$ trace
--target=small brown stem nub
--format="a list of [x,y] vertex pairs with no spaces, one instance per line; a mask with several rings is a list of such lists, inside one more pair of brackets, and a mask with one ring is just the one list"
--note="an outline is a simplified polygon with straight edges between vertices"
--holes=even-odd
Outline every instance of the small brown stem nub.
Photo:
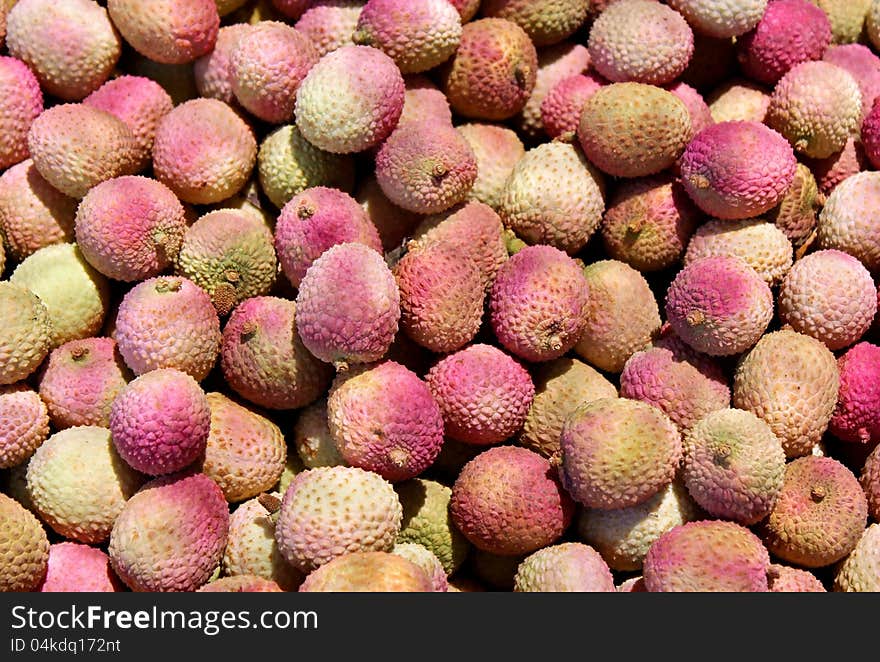
[[269,514],[273,514],[279,511],[282,503],[280,499],[267,493],[261,493],[258,497],[258,501],[266,510]]
[[75,361],[80,361],[86,358],[89,353],[88,347],[78,346],[73,348],[71,352],[71,358]]
[[826,489],[822,486],[814,486],[811,490],[810,495],[811,499],[816,503],[823,501],[827,494]]

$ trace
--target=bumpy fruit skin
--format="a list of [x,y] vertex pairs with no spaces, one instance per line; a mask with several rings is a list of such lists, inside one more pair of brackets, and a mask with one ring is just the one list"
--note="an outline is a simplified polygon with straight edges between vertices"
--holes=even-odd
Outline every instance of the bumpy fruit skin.
[[150,164],[156,129],[160,120],[173,109],[172,99],[158,83],[142,76],[125,75],[108,81],[84,99],[83,104],[107,111],[125,123],[133,133],[137,147],[137,171],[142,171]]
[[115,339],[127,366],[137,375],[161,368],[175,368],[190,375],[198,381],[204,379],[214,366],[220,345],[220,326],[216,311],[207,293],[188,279],[181,277],[158,277],[143,281],[135,286],[124,296],[117,312]]
[[571,521],[575,505],[562,487],[549,461],[538,454],[523,448],[502,446],[486,450],[465,465],[453,485],[450,511],[454,524],[473,545],[486,552],[507,556],[528,554],[555,542],[563,533]]
[[216,3],[212,0],[155,0],[145,3],[134,0],[108,0],[107,8],[114,24],[126,41],[137,51],[151,60],[165,64],[186,64],[211,51],[216,43],[220,20]]
[[109,426],[111,404],[129,380],[129,372],[113,339],[104,337],[94,337],[67,342],[53,350],[39,376],[39,395],[48,408],[48,413],[56,430],[85,425]]
[[634,506],[609,510],[586,508],[581,511],[577,524],[578,536],[598,551],[613,570],[624,571],[641,570],[646,555],[652,544],[663,534],[675,527],[698,519],[702,512],[679,481],[674,481],[647,500]]
[[647,590],[653,592],[768,592],[767,570],[770,564],[769,555],[758,537],[746,528],[732,522],[702,520],[678,526],[663,535],[651,546],[645,558],[644,579]]
[[838,461],[827,457],[809,456],[796,459],[787,465],[782,489],[769,516],[762,526],[762,534],[769,551],[781,559],[805,567],[816,568],[830,565],[842,559],[854,549],[867,523],[867,504],[865,495],[853,473]]
[[[761,218],[772,223],[784,233],[794,247],[799,248],[805,244],[811,237],[817,225],[819,208],[825,200],[824,195],[820,196],[816,180],[810,169],[804,164],[798,163],[792,184],[777,207],[771,210]],[[769,241],[770,245],[782,246],[775,241]],[[746,230],[746,235],[751,235],[752,231]],[[747,227],[748,220],[743,223]]]
[[669,0],[669,6],[682,14],[695,31],[717,38],[727,38],[742,35],[755,27],[764,15],[769,0]]
[[32,122],[43,110],[43,96],[38,82],[32,71],[20,60],[10,57],[0,57],[0,116],[0,168],[7,168],[29,157],[27,137]]
[[825,586],[812,574],[808,571],[778,564],[771,564],[768,571],[768,587],[770,592],[781,592],[785,593],[798,592],[826,592]]
[[199,96],[217,99],[229,104],[233,102],[234,98],[232,87],[232,71],[231,58],[239,40],[250,31],[251,25],[244,23],[237,23],[219,28],[218,35],[213,49],[204,55],[195,60],[192,66],[194,80]]
[[576,133],[579,125],[581,112],[584,106],[591,96],[607,82],[595,73],[589,72],[585,74],[578,74],[565,78],[552,87],[545,97],[541,104],[541,119],[545,131],[550,138],[554,139],[569,133]]
[[274,581],[260,577],[251,575],[241,575],[232,577],[224,577],[211,581],[199,588],[196,592],[210,593],[211,592],[256,592],[260,593],[265,592],[283,592],[280,586]]
[[161,183],[145,177],[123,176],[105,181],[90,189],[78,206],[75,222],[76,241],[86,260],[105,276],[121,281],[137,281],[156,276],[170,266],[177,256],[187,227],[183,206],[171,190]]
[[773,92],[767,114],[766,123],[787,138],[796,151],[812,158],[825,158],[843,149],[848,139],[857,132],[861,121],[861,93],[855,79],[844,69],[828,62],[803,62],[791,70],[778,82]]
[[416,543],[403,543],[397,542],[391,552],[391,553],[410,561],[423,570],[430,580],[433,592],[447,592],[450,587],[443,567],[438,558],[428,548]]
[[680,162],[681,180],[688,194],[705,213],[723,219],[742,219],[755,217],[775,207],[789,188],[795,175],[796,161],[793,150],[783,136],[762,124],[754,122],[723,122],[711,126],[698,133],[685,149]]
[[840,377],[840,385],[836,408],[828,429],[839,439],[852,442],[870,443],[880,440],[880,347],[866,342],[862,342],[855,345],[838,359],[838,366]]
[[205,475],[191,472],[184,472],[155,479],[144,485],[126,504],[113,525],[108,551],[113,568],[125,584],[134,591],[149,592],[194,591],[207,582],[220,564],[226,544],[229,527],[229,516],[227,504],[219,487]]
[[71,340],[91,337],[99,331],[103,323],[109,297],[109,282],[88,264],[76,244],[56,244],[42,248],[31,255],[18,265],[10,278],[10,282],[29,289],[38,296],[48,311],[51,337],[51,349]]
[[737,56],[745,74],[756,81],[773,86],[789,71],[800,63],[820,59],[831,41],[831,25],[825,13],[805,0],[779,0],[769,4],[760,21],[754,29],[737,40]]
[[466,443],[484,445],[500,443],[517,432],[525,420],[535,394],[534,385],[527,371],[514,359],[497,348],[483,344],[475,344],[445,357],[432,367],[426,377],[427,384],[440,407],[445,425],[445,432],[448,437]]
[[702,95],[694,88],[682,81],[673,84],[667,85],[666,89],[670,91],[684,103],[688,110],[691,121],[692,129],[695,134],[710,126],[714,123],[709,109]]
[[870,221],[870,214],[868,210],[872,208],[875,200],[880,200],[880,173],[870,172],[863,172],[844,179],[831,192],[819,216],[818,235],[820,246],[827,249],[838,249],[858,258],[870,271],[877,271],[880,267],[880,233]]
[[22,260],[37,250],[47,245],[72,241],[74,236],[74,221],[78,200],[69,197],[57,190],[42,177],[30,158],[5,170],[0,177],[0,232],[4,237],[5,249],[11,259]]
[[535,87],[538,62],[535,46],[521,27],[509,20],[498,18],[483,18],[464,25],[458,49],[455,54],[441,69],[442,88],[454,110],[465,117],[487,120],[502,120],[510,118],[522,110]]
[[565,253],[551,246],[539,245],[524,248],[509,259],[500,269],[492,288],[489,305],[491,326],[500,343],[510,352],[527,361],[540,362],[560,357],[576,344],[584,328],[589,297],[587,281],[580,267]]
[[842,150],[824,159],[805,159],[806,163],[810,168],[816,179],[819,189],[824,195],[829,196],[839,184],[850,177],[870,168],[870,162],[865,154],[861,141],[856,137],[850,136]]
[[870,327],[877,308],[877,299],[874,283],[868,270],[853,256],[835,249],[827,249],[812,253],[797,261],[786,276],[780,289],[778,301],[780,319],[797,331],[812,336],[823,342],[832,350],[842,349],[858,341]]
[[401,526],[402,508],[391,484],[377,474],[354,467],[322,467],[302,472],[294,478],[284,495],[275,530],[278,547],[285,559],[300,571],[308,573],[339,556],[353,552],[390,551]]
[[728,256],[713,256],[692,262],[678,273],[667,291],[665,309],[670,325],[679,337],[696,350],[715,356],[726,356],[738,354],[751,348],[761,337],[773,317],[773,298],[771,290],[754,269],[739,258]]
[[671,82],[682,74],[690,61],[694,46],[692,30],[682,16],[670,8],[649,0],[619,0],[599,15],[590,28],[588,44],[592,65],[600,75],[614,82],[636,82],[659,85]]
[[0,313],[4,322],[0,332],[0,384],[11,384],[27,377],[37,369],[49,351],[52,331],[48,310],[39,297],[24,286],[0,281]]
[[430,550],[440,561],[447,575],[453,574],[463,563],[470,547],[468,542],[452,522],[449,507],[452,491],[449,487],[433,480],[416,478],[394,485],[402,506],[402,521],[401,530],[396,539],[397,543],[417,543]]
[[49,435],[49,419],[46,406],[35,391],[22,384],[0,386],[0,468],[8,468],[24,464]]
[[205,394],[194,379],[188,374],[169,368],[151,371],[135,379],[122,390],[111,405],[110,424],[114,445],[122,458],[136,470],[152,476],[172,473],[183,469],[191,464],[204,453],[212,419],[210,406]]
[[415,342],[433,352],[444,353],[458,350],[473,339],[479,329],[483,313],[484,292],[479,272],[476,267],[459,254],[441,245],[435,245],[408,253],[392,268],[400,294],[401,318],[401,329]]
[[[536,46],[540,47],[552,45],[565,39],[577,31],[587,17],[590,4],[589,0],[485,0],[479,5],[483,15],[511,20],[522,27]],[[459,0],[458,4],[464,4]],[[466,20],[463,15],[462,20]]]
[[322,57],[309,72],[298,89],[295,110],[296,125],[307,140],[320,149],[334,153],[351,153],[364,151],[379,144],[388,137],[398,123],[404,105],[405,87],[402,75],[392,59],[376,48],[352,45],[340,48]]
[[430,577],[418,565],[400,556],[384,551],[364,551],[344,554],[336,558],[309,574],[298,590],[302,592],[432,592],[433,588]]
[[766,423],[750,412],[733,409],[722,409],[709,414],[685,432],[682,476],[690,494],[707,513],[718,518],[732,520],[745,525],[755,524],[769,514],[782,487],[785,468],[785,455],[781,443]]
[[782,330],[767,334],[740,360],[734,376],[733,407],[753,412],[765,421],[780,439],[789,458],[809,454],[824,432],[832,416],[838,396],[839,376],[836,359],[830,350],[818,340],[791,330]]
[[311,3],[309,0],[271,0],[272,7],[286,17],[295,20],[301,16]]
[[584,359],[601,370],[614,373],[621,372],[626,362],[634,352],[647,348],[661,327],[659,311],[655,298],[647,282],[640,273],[625,263],[613,260],[602,260],[587,266],[584,272],[589,294],[584,328],[574,349]]
[[68,196],[81,199],[94,185],[111,178],[135,173],[138,165],[138,148],[132,131],[124,122],[108,112],[85,104],[61,104],[44,111],[31,125],[28,135],[28,147],[35,166],[42,176],[54,187]]
[[862,141],[867,157],[876,168],[876,163],[880,163],[880,110],[875,111],[873,108],[867,113],[861,126],[861,133]]
[[360,14],[364,5],[363,0],[314,0],[295,24],[296,29],[310,39],[320,57],[343,46],[353,45],[352,36],[356,28]]
[[218,210],[204,215],[187,229],[176,262],[178,272],[191,280],[209,294],[219,315],[225,316],[240,302],[250,297],[268,294],[275,282],[277,269],[276,255],[273,246],[272,232],[261,219],[241,212]]
[[308,38],[289,25],[275,21],[262,21],[240,36],[231,54],[229,71],[232,91],[237,101],[249,112],[259,119],[276,124],[291,121],[293,117],[297,89],[310,69],[319,59]]
[[49,543],[45,531],[36,517],[15,500],[0,492],[0,592],[27,592],[36,590],[45,577],[48,565],[49,551]]
[[779,283],[792,266],[793,252],[792,244],[781,229],[772,223],[765,222],[760,219],[749,219],[730,221],[713,219],[698,227],[688,244],[683,260],[685,266],[703,258],[721,255],[726,255],[740,258],[756,271],[768,285],[773,286]]
[[678,262],[694,230],[702,216],[679,183],[668,176],[662,175],[635,179],[620,182],[609,198],[600,228],[603,245],[609,257],[626,263],[642,272],[658,271],[670,267]]
[[828,16],[831,26],[833,44],[847,44],[858,41],[862,34],[866,17],[871,5],[871,0],[809,0],[814,4],[821,8]]
[[870,525],[864,532],[852,552],[848,555],[837,569],[834,584],[834,591],[875,593],[880,591],[880,524],[875,523]]
[[880,92],[880,59],[867,45],[852,43],[833,46],[826,51],[822,59],[838,66],[849,72],[859,85],[862,98],[862,118],[866,118],[872,109],[874,101]]
[[614,582],[610,569],[599,553],[591,547],[582,543],[568,542],[541,549],[526,557],[518,567],[515,577],[514,592],[616,592]]
[[356,192],[356,198],[377,230],[381,239],[383,250],[390,252],[401,247],[411,235],[415,227],[424,217],[396,206],[389,200],[378,184],[374,175],[370,173],[360,184]]
[[660,410],[643,402],[621,398],[602,398],[582,405],[566,419],[560,438],[561,457],[557,461],[563,485],[574,500],[588,507],[608,509],[624,508],[644,502],[672,481],[682,457],[681,436],[672,421]]
[[549,244],[573,256],[582,249],[600,224],[604,207],[604,181],[602,176],[586,159],[578,146],[561,142],[551,142],[530,150],[517,162],[506,182],[500,197],[498,210],[503,222],[528,244]]
[[346,464],[341,455],[329,428],[327,405],[327,399],[323,398],[302,409],[299,413],[292,429],[292,440],[298,456],[304,466],[308,469],[325,466],[338,466]]
[[11,55],[24,61],[36,75],[44,91],[65,101],[79,101],[99,87],[109,77],[121,55],[121,40],[105,9],[91,0],[18,0],[7,15],[7,45]]
[[253,133],[246,123],[227,104],[215,99],[194,99],[177,106],[161,120],[156,130],[153,152],[154,173],[157,179],[168,186],[182,201],[197,204],[209,204],[221,201],[232,196],[244,186],[256,162],[257,146]]
[[274,297],[252,297],[236,307],[223,330],[221,353],[221,367],[226,381],[236,393],[257,405],[272,409],[293,409],[309,405],[325,392],[332,378],[332,368],[310,354],[302,342],[295,319],[296,305],[291,301]]
[[718,123],[728,121],[746,121],[763,122],[770,102],[770,94],[764,87],[745,80],[736,78],[720,85],[712,90],[706,98],[713,120]]
[[74,593],[117,592],[123,589],[122,584],[112,571],[109,558],[105,552],[97,548],[75,542],[64,542],[51,545],[49,549],[48,569],[45,578],[39,587],[39,592],[69,592]]
[[392,482],[410,479],[420,474],[434,462],[443,443],[444,421],[441,410],[427,385],[413,372],[393,361],[385,361],[375,366],[350,374],[344,373],[335,381],[327,401],[329,431],[341,456],[346,463],[375,473]]
[[344,243],[333,246],[314,261],[300,284],[296,301],[296,323],[303,343],[310,352],[321,360],[339,366],[344,364],[373,362],[385,355],[397,331],[400,316],[399,293],[394,276],[380,255],[373,249],[358,243]]
[[587,158],[602,171],[617,177],[638,177],[657,173],[671,166],[684,150],[693,133],[689,112],[685,104],[672,93],[654,86],[633,82],[625,82],[606,85],[590,97],[583,109],[578,130],[578,138]]
[[127,501],[143,483],[143,477],[127,465],[115,451],[109,429],[93,426],[86,426],[66,429],[55,434],[40,446],[29,462],[26,477],[28,494],[37,513],[54,531],[67,538],[89,544],[98,544],[107,540],[116,519]]
[[447,125],[452,125],[452,113],[446,97],[433,81],[424,75],[414,74],[405,77],[405,87],[404,108],[397,126],[401,127],[404,123],[428,120],[435,120]]

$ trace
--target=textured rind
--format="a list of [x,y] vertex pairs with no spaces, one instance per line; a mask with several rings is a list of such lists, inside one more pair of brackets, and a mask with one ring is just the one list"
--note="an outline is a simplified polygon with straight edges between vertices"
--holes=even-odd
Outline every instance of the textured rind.
[[108,0],[107,9],[114,24],[126,41],[137,51],[151,60],[165,64],[186,64],[211,51],[216,43],[220,21],[217,5],[213,0],[152,0],[148,4],[137,0]]
[[83,544],[71,542],[53,543],[49,548],[48,568],[45,578],[38,588],[39,592],[65,592],[76,593],[117,592],[122,590],[122,585],[111,569],[109,557],[100,549]]
[[431,119],[407,122],[396,128],[378,150],[375,160],[375,174],[377,182],[391,202],[402,208],[416,213],[431,214],[440,213],[467,199],[477,176],[477,164],[475,156],[469,144],[459,132],[451,126]]
[[777,557],[796,565],[812,568],[828,566],[842,559],[854,549],[867,523],[867,501],[859,482],[849,469],[839,462],[829,457],[808,456],[794,460],[787,465],[782,489],[770,514],[761,527],[761,534],[769,551]]
[[827,249],[838,249],[856,257],[871,271],[880,270],[880,231],[870,220],[870,211],[880,199],[880,172],[862,172],[846,178],[833,189],[819,215],[818,230],[818,239],[821,247]]
[[29,157],[27,138],[32,121],[43,111],[43,96],[38,82],[32,71],[22,61],[9,57],[0,56],[0,168],[7,168]]
[[464,466],[453,485],[450,512],[454,524],[472,544],[483,551],[506,556],[516,556],[530,553],[557,541],[571,522],[575,506],[561,485],[549,461],[538,454],[523,448],[502,446],[489,449],[478,455]]
[[116,519],[129,499],[143,483],[143,477],[125,464],[114,448],[109,429],[93,426],[70,428],[56,433],[39,447],[29,462],[26,477],[28,494],[39,517],[61,536],[87,544],[100,544],[108,539]]
[[866,495],[868,504],[869,514],[875,522],[880,522],[880,451],[874,449],[865,461],[860,478],[860,482]]
[[49,551],[49,543],[46,533],[37,518],[16,501],[4,493],[0,493],[0,592],[26,592],[36,590],[45,577],[48,565]]
[[770,210],[780,202],[793,181],[797,162],[792,148],[783,136],[762,124],[754,122],[722,122],[711,126],[698,133],[686,148],[679,162],[681,182],[690,197],[705,213],[718,218],[731,220],[751,218]]
[[582,543],[568,542],[544,548],[533,553],[524,559],[517,569],[514,582],[514,592],[616,592],[614,582],[610,569],[599,553],[591,547]]
[[39,249],[20,263],[10,277],[10,282],[29,289],[38,296],[48,311],[52,349],[70,340],[91,337],[99,331],[103,323],[109,297],[109,282],[88,264],[75,244],[55,244]]
[[768,85],[774,85],[789,71],[800,63],[820,59],[831,41],[831,25],[825,13],[805,0],[777,0],[770,3],[755,28],[737,40],[737,56],[743,72],[750,78]]
[[11,55],[22,60],[33,70],[45,92],[66,101],[80,101],[107,80],[120,57],[122,44],[119,35],[107,15],[107,10],[90,0],[18,0],[6,16],[6,43]]
[[566,419],[560,438],[559,472],[563,485],[575,501],[590,508],[616,509],[630,507],[644,502],[660,491],[673,480],[682,456],[681,435],[668,416],[656,407],[639,401],[622,398],[602,398],[582,405]]
[[344,554],[330,561],[308,575],[298,590],[302,592],[359,592],[382,593],[389,592],[433,592],[434,589],[430,578],[421,567],[403,557],[384,551],[359,551]]
[[744,79],[732,79],[713,89],[706,98],[713,120],[718,123],[728,121],[746,121],[763,122],[770,102],[770,93],[761,86]]
[[354,44],[351,38],[357,24],[359,16],[364,4],[363,0],[314,0],[295,24],[296,29],[310,39],[318,53],[321,56],[345,46]]
[[90,189],[78,206],[75,219],[75,237],[80,250],[87,261],[102,274],[113,279],[125,281],[137,281],[156,276],[169,267],[177,256],[187,228],[183,206],[171,190],[160,182],[141,176],[123,176],[104,181]]
[[257,405],[271,409],[295,409],[312,403],[326,391],[332,378],[332,368],[311,355],[303,344],[295,320],[296,305],[291,301],[275,297],[254,297],[245,301],[234,310],[223,330],[221,349],[221,366],[224,377],[231,388],[242,397]]
[[873,0],[866,16],[865,25],[867,36],[871,44],[877,48],[880,43],[880,3],[874,2]]
[[695,134],[710,126],[714,123],[711,112],[702,95],[693,87],[680,81],[673,84],[667,85],[666,88],[676,96],[684,103],[688,110],[691,121],[692,129]]
[[77,200],[64,195],[45,180],[36,168],[30,158],[7,169],[0,177],[0,232],[3,236],[4,247],[11,259],[22,260],[40,248],[51,244],[72,241],[74,236],[74,222],[77,205]]
[[868,159],[875,168],[880,161],[880,110],[874,110],[873,106],[866,115],[861,125],[861,138],[865,153]]
[[300,571],[308,573],[341,555],[364,551],[390,551],[401,526],[402,508],[391,484],[377,474],[354,467],[322,467],[303,471],[293,479],[284,495],[275,530],[275,535],[279,550],[287,561]]
[[204,379],[214,366],[220,346],[220,326],[218,316],[208,294],[188,279],[177,276],[164,276],[146,280],[136,285],[124,296],[117,312],[115,338],[127,366],[137,375],[161,368],[175,368],[190,375],[198,381]]
[[590,28],[588,43],[592,67],[601,75],[614,82],[638,82],[647,84],[660,85],[671,82],[682,74],[687,66],[693,53],[693,32],[683,17],[673,9],[651,0],[618,0],[599,15]]
[[[589,0],[484,0],[480,5],[481,15],[507,19],[516,23],[522,27],[536,46],[540,47],[554,44],[565,39],[577,31],[587,17],[590,4]],[[456,4],[465,4],[461,0]]]
[[45,402],[54,428],[58,430],[70,427],[92,425],[108,427],[111,407],[113,401],[129,380],[129,372],[113,339],[105,337],[94,337],[67,342],[53,350],[38,377],[39,397]]
[[685,432],[683,439],[684,452],[682,477],[689,492],[700,507],[713,517],[735,521],[744,525],[753,525],[769,514],[782,487],[785,468],[785,454],[781,443],[766,423],[750,412],[734,409],[724,409],[710,413]]
[[341,374],[333,384],[327,402],[329,431],[341,456],[347,464],[377,473],[388,481],[395,482],[412,478],[420,474],[434,462],[443,443],[444,421],[439,407],[427,385],[413,372],[393,361],[385,361],[362,371]]
[[758,219],[746,219],[734,221],[713,219],[699,226],[691,238],[683,258],[683,264],[686,266],[700,259],[713,256],[726,255],[740,258],[756,271],[761,278],[770,286],[777,285],[791,268],[793,259],[793,247],[791,242],[777,225]]
[[866,16],[873,0],[809,0],[815,5],[822,9],[827,15],[831,26],[833,44],[847,44],[858,41],[863,33]]
[[421,478],[416,478],[394,485],[402,507],[402,518],[401,529],[396,539],[397,543],[417,543],[429,549],[440,561],[447,575],[453,574],[463,563],[471,545],[453,524],[449,510],[449,505],[452,493],[451,488],[432,480]]
[[609,174],[619,177],[638,177],[657,173],[669,167],[682,153],[693,134],[689,112],[685,104],[672,93],[655,86],[632,82],[606,85],[590,97],[583,109],[578,130],[578,138],[586,156],[596,167]]
[[708,257],[692,262],[678,273],[667,291],[665,309],[671,327],[681,339],[698,351],[715,356],[726,356],[738,354],[751,348],[763,335],[773,316],[774,309],[772,292],[758,273],[742,260],[736,257],[722,255]]
[[609,257],[626,263],[642,272],[658,271],[677,264],[696,226],[702,219],[702,215],[687,195],[679,183],[668,176],[661,175],[620,182],[609,198],[600,229],[603,245]]
[[324,466],[337,466],[346,464],[339,451],[329,428],[327,405],[327,398],[323,398],[302,409],[299,413],[292,429],[292,439],[296,452],[305,468],[314,468]]
[[219,100],[198,98],[180,104],[162,118],[156,130],[153,151],[154,172],[157,179],[168,186],[182,201],[197,204],[208,204],[222,201],[240,191],[249,177],[256,161],[257,145],[253,132],[240,116],[228,105]]
[[753,413],[764,420],[780,439],[789,458],[807,455],[821,438],[832,416],[838,396],[839,374],[835,357],[827,347],[818,340],[791,330],[782,330],[766,334],[738,363],[734,377],[733,406]]
[[872,443],[880,440],[880,346],[861,341],[837,359],[840,378],[840,385],[836,408],[828,430],[839,439],[851,442]]
[[767,571],[770,565],[769,555],[758,537],[746,528],[731,522],[701,520],[675,527],[659,538],[648,551],[644,565],[644,580],[648,592],[768,592]]
[[404,107],[398,123],[398,128],[405,123],[426,120],[435,120],[447,125],[452,125],[452,113],[448,101],[443,93],[432,80],[425,75],[417,74],[405,76],[405,88]]
[[373,249],[358,243],[341,243],[330,248],[314,261],[300,284],[296,300],[296,323],[303,344],[314,356],[329,363],[369,363],[382,358],[388,350],[397,332],[400,315],[399,292],[393,275],[381,256]]
[[379,233],[384,251],[392,251],[401,247],[410,237],[415,227],[425,217],[405,210],[391,203],[378,184],[374,174],[368,174],[360,183],[357,189],[355,197]]
[[880,524],[875,523],[870,525],[864,532],[852,552],[848,555],[837,569],[834,584],[834,591],[853,592],[866,592],[873,593],[880,592]]
[[280,209],[293,197],[312,187],[326,186],[350,192],[354,185],[354,164],[349,156],[334,154],[318,149],[305,139],[295,125],[286,125],[273,131],[266,136],[260,146],[257,158],[257,169],[261,188],[272,203]]
[[577,146],[561,142],[552,142],[531,149],[519,159],[508,178],[500,195],[498,211],[506,227],[512,229],[525,243],[551,245],[573,256],[584,247],[601,222],[604,209],[604,178],[587,160]]
[[295,110],[296,125],[307,140],[320,149],[335,153],[351,153],[364,151],[381,143],[392,131],[398,123],[404,105],[405,87],[402,75],[392,59],[379,50],[371,47],[351,45],[342,47],[322,57],[309,72],[298,89]]
[[134,134],[124,122],[108,112],[88,105],[71,103],[53,106],[42,113],[31,125],[28,135],[28,147],[35,166],[42,176],[54,187],[68,196],[81,199],[94,185],[111,178],[135,173],[138,165],[138,149]]
[[770,592],[790,593],[795,592],[826,592],[825,586],[809,571],[778,564],[771,564],[768,571],[768,587]]
[[227,315],[235,305],[248,298],[268,294],[276,280],[277,264],[271,229],[260,219],[242,212],[218,210],[204,215],[186,230],[176,264],[176,271],[186,277],[209,294],[219,315]]
[[484,445],[500,443],[518,432],[526,418],[536,391],[530,376],[520,363],[499,349],[485,344],[476,344],[444,357],[431,368],[425,379],[442,413],[446,436],[465,443]]
[[396,542],[391,553],[410,561],[423,570],[430,580],[433,592],[447,592],[449,587],[446,573],[441,563],[434,553],[419,543],[406,543]]
[[669,6],[682,14],[695,31],[717,38],[727,38],[742,35],[755,27],[764,15],[769,0],[668,0]]
[[221,562],[229,530],[229,516],[227,504],[219,487],[203,474],[184,472],[155,479],[146,484],[130,498],[114,523],[108,550],[113,568],[126,585],[134,591],[149,592],[194,591],[208,581]]
[[801,63],[788,72],[775,86],[767,112],[766,123],[787,138],[796,151],[812,158],[825,158],[843,149],[848,139],[858,131],[861,120],[861,94],[857,82],[845,69],[824,61]]
[[870,168],[870,162],[866,155],[862,144],[858,137],[850,136],[842,150],[824,159],[805,159],[805,163],[809,166],[815,177],[820,191],[828,197],[839,184],[848,178]]
[[260,593],[267,592],[284,592],[281,588],[275,581],[257,576],[253,575],[241,575],[230,577],[223,577],[209,582],[195,591],[204,593],[215,592],[256,592]]
[[574,348],[575,352],[585,360],[601,370],[612,373],[621,373],[626,362],[634,352],[647,348],[660,329],[661,321],[657,303],[648,283],[640,273],[625,263],[614,260],[602,260],[586,266],[584,272],[589,294],[583,330]]
[[541,103],[541,119],[546,133],[552,140],[570,132],[577,132],[582,109],[591,96],[607,82],[596,74],[589,72],[585,74],[575,74],[562,80],[552,87]]
[[0,313],[4,322],[0,330],[0,384],[11,384],[27,377],[37,369],[51,348],[51,337],[52,329],[48,310],[39,297],[24,286],[0,281]]
[[617,388],[594,368],[574,358],[562,357],[537,366],[534,372],[535,395],[517,439],[518,444],[550,458],[559,448],[559,439],[566,418],[580,405],[601,398],[617,397]]
[[442,88],[454,111],[465,117],[486,120],[505,120],[521,111],[535,88],[538,60],[535,47],[523,29],[511,21],[499,18],[482,18],[464,25],[458,49],[455,54],[441,69]]
[[810,169],[802,163],[798,163],[792,184],[783,197],[779,205],[765,214],[762,219],[774,224],[784,233],[794,247],[799,248],[809,240],[817,226],[819,209],[824,201],[824,196],[820,196],[816,180]]
[[654,541],[672,528],[699,519],[701,512],[680,481],[674,481],[647,500],[637,505],[619,509],[606,510],[585,508],[581,512],[577,522],[578,536],[598,551],[613,570],[622,571],[635,571],[641,569],[646,555]]
[[501,344],[510,352],[526,361],[539,362],[558,358],[575,346],[585,326],[589,300],[588,283],[579,265],[565,253],[551,246],[537,245],[524,248],[509,259],[500,269],[493,285],[489,303],[490,321],[493,331]]
[[224,26],[219,29],[214,48],[209,52],[195,60],[192,66],[192,70],[195,84],[199,96],[217,99],[229,104],[233,102],[232,75],[231,58],[239,39],[250,31],[251,26],[246,23],[236,23],[231,25]]
[[22,383],[6,386],[0,386],[0,468],[8,468],[25,464],[34,452],[49,436],[49,418],[46,406],[36,392]]
[[859,85],[862,98],[862,118],[866,117],[872,109],[875,100],[880,93],[880,59],[867,45],[850,43],[829,47],[822,59],[838,66],[849,72]]
[[300,17],[307,8],[311,4],[311,0],[271,0],[272,7],[286,17],[294,20]]

